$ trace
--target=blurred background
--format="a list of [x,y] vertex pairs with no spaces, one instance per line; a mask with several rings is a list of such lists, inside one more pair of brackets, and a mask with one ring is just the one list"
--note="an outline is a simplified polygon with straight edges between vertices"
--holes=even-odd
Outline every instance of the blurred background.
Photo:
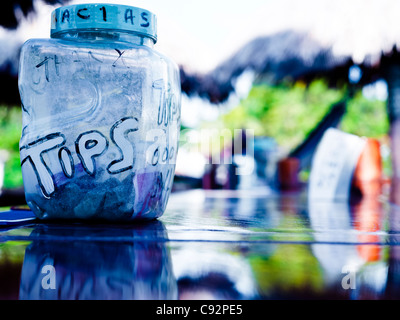
[[[356,263],[360,276],[354,296],[362,296],[364,288],[374,288],[366,294],[374,299],[386,287],[398,295],[399,246],[376,245],[385,225],[389,225],[394,234],[400,229],[398,206],[388,221],[381,222],[381,204],[376,197],[356,205],[351,212],[346,203],[311,203],[306,207],[287,194],[278,200],[262,196],[277,190],[296,188],[306,185],[309,179],[312,156],[327,129],[333,127],[369,140],[378,149],[379,177],[387,184],[400,177],[400,155],[396,150],[400,127],[400,57],[397,47],[400,41],[400,2],[393,0],[301,0],[196,1],[192,0],[102,0],[141,7],[154,12],[158,19],[158,42],[154,48],[174,59],[180,68],[182,92],[182,125],[174,188],[176,196],[170,204],[173,223],[184,220],[190,207],[196,222],[201,227],[205,217],[215,218],[222,230],[237,230],[241,227],[254,231],[267,231],[269,243],[265,246],[237,246],[233,249],[223,243],[215,249],[216,255],[208,252],[210,244],[202,242],[187,248],[181,242],[170,245],[174,261],[173,265],[181,297],[190,295],[192,288],[213,287],[217,280],[228,284],[227,298],[252,297],[256,281],[260,297],[276,297],[274,287],[281,289],[286,296],[293,297],[305,287],[312,292],[320,293],[326,281],[334,290],[341,279],[343,265]],[[0,177],[4,190],[21,190],[22,184],[18,144],[21,132],[21,107],[18,90],[18,64],[20,47],[28,38],[48,38],[50,34],[50,14],[57,6],[99,1],[22,0],[1,2],[0,19]],[[20,271],[27,242],[9,241],[0,245],[0,258],[19,267],[1,264],[4,287],[13,279],[18,279],[12,288],[18,288],[19,276],[10,277],[10,269]],[[48,252],[71,254],[49,242],[49,247],[32,245],[28,251],[24,277],[29,280],[29,270]],[[110,254],[101,247],[107,259],[116,255],[121,274],[133,275],[125,270],[137,252],[149,267],[142,253],[128,248],[121,252],[109,246]],[[200,190],[194,190],[192,196],[177,191],[189,189],[226,189],[227,193],[206,197]],[[228,199],[229,191],[256,189],[259,197],[244,196]],[[291,241],[331,241],[339,246],[291,244]],[[345,238],[354,243],[369,243],[373,245],[340,245]],[[104,264],[91,258],[88,265],[96,269]],[[164,259],[165,248],[156,247],[155,255]],[[309,233],[313,228],[317,230],[333,230],[325,239],[323,232]],[[358,166],[356,173],[363,177],[367,167]],[[115,270],[106,263],[104,274]],[[351,225],[349,216],[355,217],[357,224]],[[167,258],[161,262],[171,267]],[[174,237],[174,229],[170,228],[170,237]],[[244,233],[257,238],[258,234]]]
[[[397,119],[398,111],[400,63],[397,47],[400,37],[400,3],[393,0],[372,0],[334,1],[308,0],[298,1],[249,0],[245,2],[223,0],[217,1],[172,0],[167,2],[160,0],[117,0],[121,3],[145,8],[155,13],[158,19],[158,42],[155,48],[174,59],[181,69],[182,99],[182,130],[176,172],[174,191],[192,188],[217,189],[233,189],[262,185],[269,188],[279,188],[278,165],[284,159],[296,159],[296,171],[299,184],[307,182],[312,155],[325,130],[330,127],[336,127],[346,132],[378,140],[382,159],[384,179],[390,179],[393,173],[390,140],[391,124]],[[50,34],[50,13],[56,6],[99,1],[22,0],[5,2],[0,13],[0,147],[3,151],[0,156],[4,164],[4,189],[10,189],[22,187],[18,146],[21,129],[21,111],[17,84],[19,51],[22,44],[29,38],[48,38]],[[246,167],[253,168],[249,174],[237,175],[235,169]]]

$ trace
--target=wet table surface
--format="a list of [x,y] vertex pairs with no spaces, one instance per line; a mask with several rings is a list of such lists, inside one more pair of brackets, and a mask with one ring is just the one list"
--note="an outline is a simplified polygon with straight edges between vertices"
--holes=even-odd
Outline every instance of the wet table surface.
[[172,194],[166,212],[160,219],[146,223],[127,224],[47,223],[35,220],[17,225],[0,227],[0,299],[220,299],[400,299],[400,208],[382,199],[364,199],[350,206],[347,202],[309,201],[305,192],[284,194],[262,189],[252,191],[213,191],[195,190]]

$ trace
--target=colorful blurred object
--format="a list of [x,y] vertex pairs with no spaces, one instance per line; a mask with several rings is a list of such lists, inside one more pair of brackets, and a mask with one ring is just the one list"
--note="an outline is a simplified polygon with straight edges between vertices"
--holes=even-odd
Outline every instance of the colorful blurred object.
[[297,190],[300,186],[299,177],[299,173],[300,163],[299,159],[292,157],[291,157],[280,160],[278,163],[277,169],[278,173],[278,182],[280,189],[285,190]]
[[359,233],[357,237],[361,244],[357,246],[357,250],[360,256],[367,262],[374,262],[382,259],[382,246],[378,244],[380,240],[380,236],[376,232],[382,229],[382,204],[379,200],[372,198],[362,199],[360,203],[354,205],[355,223],[354,227]]
[[382,190],[383,177],[382,172],[382,158],[380,150],[380,142],[376,139],[372,139],[370,138],[366,140],[366,144],[359,158],[354,174],[353,173],[352,187],[359,191],[362,196],[367,197],[376,197],[381,194]]

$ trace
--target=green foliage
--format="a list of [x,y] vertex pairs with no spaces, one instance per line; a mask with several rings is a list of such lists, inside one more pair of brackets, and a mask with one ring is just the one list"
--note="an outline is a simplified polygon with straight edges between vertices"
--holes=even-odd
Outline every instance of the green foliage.
[[290,292],[298,290],[304,290],[304,287],[315,292],[320,292],[323,288],[323,279],[320,265],[318,261],[313,255],[309,246],[298,244],[279,244],[273,254],[269,256],[257,255],[249,258],[252,269],[259,285],[259,289],[261,294],[266,296],[273,295],[275,289],[279,292]]
[[[249,256],[249,260],[260,290],[261,295],[266,296],[272,296],[275,290],[286,293],[298,290],[300,291],[306,288],[315,292],[319,292],[324,288],[323,275],[321,266],[318,260],[313,254],[309,246],[300,244],[281,244],[276,245],[273,252],[260,252],[255,255]],[[284,214],[281,219],[279,225],[271,229],[271,240],[282,241],[282,234],[288,241],[292,236],[294,241],[313,241],[309,227],[292,211],[287,209],[283,209]]]
[[[254,85],[249,94],[240,104],[222,117],[223,124],[232,130],[236,128],[249,128],[255,130],[255,135],[269,136],[275,138],[279,145],[289,150],[301,143],[325,115],[333,104],[342,99],[346,94],[346,88],[338,89],[329,88],[324,80],[316,80],[306,87],[303,83],[271,85],[263,84]],[[389,127],[386,114],[386,102],[366,99],[359,90],[348,102],[347,111],[342,120],[341,127],[343,131],[362,136],[380,138],[387,134]]]
[[[23,261],[26,248],[31,242],[27,241],[6,241],[8,242],[4,242],[0,243],[0,263],[2,264],[9,263],[22,264]],[[30,228],[29,231],[31,232]]]
[[269,136],[275,138],[280,145],[291,149],[301,142],[307,135],[323,117],[329,109],[331,105],[339,100],[344,95],[344,90],[334,89],[330,89],[324,81],[320,80],[312,82],[308,87],[301,83],[297,83],[293,85],[287,84],[283,84],[272,86],[265,84],[254,85],[247,98],[242,101],[240,105],[227,114],[223,116],[223,121],[228,128],[249,128],[254,129],[256,135]]
[[4,188],[12,188],[22,186],[22,174],[20,165],[19,148],[19,142],[22,128],[21,117],[21,109],[16,107],[14,108],[0,106],[0,149],[8,151],[8,159],[5,165]]
[[5,165],[4,182],[4,188],[14,188],[21,187],[23,183],[22,178],[22,174],[20,162],[19,152],[12,151],[10,154],[9,158]]
[[379,139],[388,134],[389,128],[389,124],[386,111],[386,101],[372,100],[368,100],[363,96],[361,91],[359,91],[352,100],[350,100],[347,107],[347,111],[341,122],[341,126],[340,127],[343,131],[362,136]]

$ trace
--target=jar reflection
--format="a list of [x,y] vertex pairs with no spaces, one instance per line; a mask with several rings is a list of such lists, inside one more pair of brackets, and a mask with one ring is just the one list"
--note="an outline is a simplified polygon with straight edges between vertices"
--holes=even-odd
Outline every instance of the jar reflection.
[[172,267],[169,250],[166,245],[167,232],[161,221],[153,221],[145,224],[117,226],[85,225],[74,225],[66,226],[47,224],[40,225],[30,234],[35,240],[27,247],[22,269],[19,298],[24,300],[39,299],[60,299],[64,300],[77,299],[83,300],[108,299],[116,300],[129,299],[153,299],[177,299],[177,287],[175,278],[172,272]]

